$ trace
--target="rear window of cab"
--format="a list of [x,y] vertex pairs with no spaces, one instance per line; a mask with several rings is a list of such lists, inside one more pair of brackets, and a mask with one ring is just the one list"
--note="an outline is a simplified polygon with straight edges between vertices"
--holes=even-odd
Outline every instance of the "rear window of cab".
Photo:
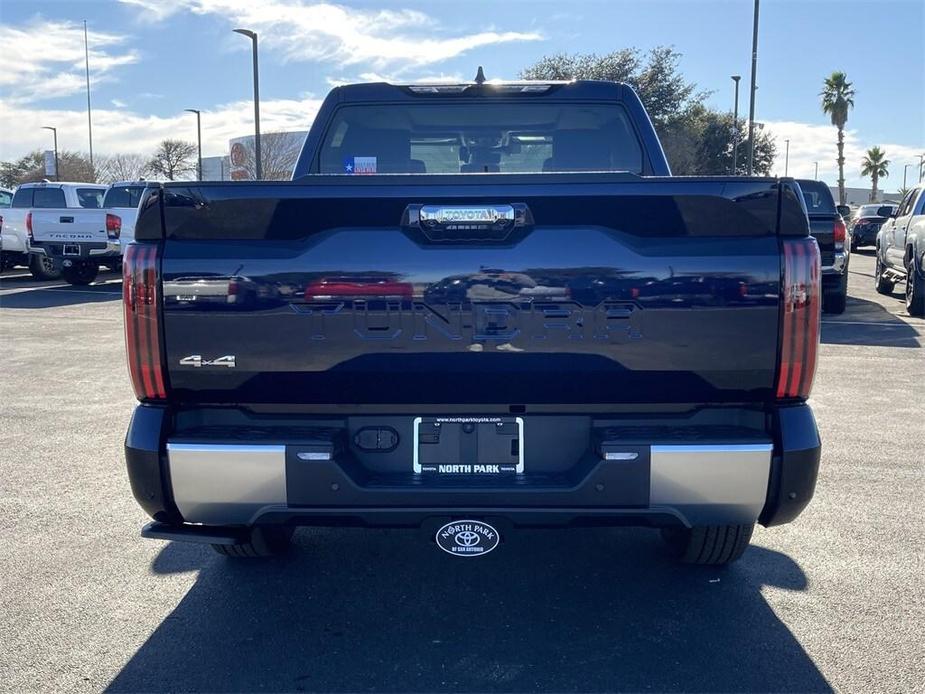
[[625,109],[617,103],[545,102],[505,102],[457,103],[455,104],[393,103],[344,106],[335,112],[320,150],[320,173],[361,174],[428,173],[432,174],[513,173],[556,171],[625,171],[639,174],[643,171],[642,147]]

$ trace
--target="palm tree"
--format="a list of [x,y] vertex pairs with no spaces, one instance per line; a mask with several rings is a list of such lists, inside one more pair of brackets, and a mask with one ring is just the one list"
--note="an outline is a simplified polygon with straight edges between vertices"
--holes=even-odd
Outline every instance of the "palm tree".
[[878,185],[878,180],[889,176],[888,168],[890,161],[885,159],[885,152],[881,150],[879,146],[875,146],[867,151],[865,158],[862,161],[861,176],[871,176],[872,186],[870,201],[872,203],[877,201]]
[[836,71],[824,80],[824,90],[819,94],[822,98],[822,108],[823,112],[830,115],[832,124],[838,128],[838,136],[837,145],[838,149],[839,187],[839,196],[840,204],[844,205],[846,200],[844,180],[844,128],[847,122],[849,109],[853,108],[855,92],[852,88],[852,83],[848,82],[844,72]]

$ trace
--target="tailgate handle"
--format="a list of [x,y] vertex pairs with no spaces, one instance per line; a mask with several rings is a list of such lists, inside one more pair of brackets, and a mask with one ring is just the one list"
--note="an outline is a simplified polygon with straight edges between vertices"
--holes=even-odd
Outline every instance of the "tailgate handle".
[[505,241],[514,230],[533,226],[533,218],[529,207],[523,203],[511,204],[412,204],[407,206],[403,214],[401,223],[402,227],[422,232],[427,239],[434,242],[496,242]]
[[73,223],[74,221],[74,217],[72,216],[63,216],[59,218],[59,222],[62,223]]

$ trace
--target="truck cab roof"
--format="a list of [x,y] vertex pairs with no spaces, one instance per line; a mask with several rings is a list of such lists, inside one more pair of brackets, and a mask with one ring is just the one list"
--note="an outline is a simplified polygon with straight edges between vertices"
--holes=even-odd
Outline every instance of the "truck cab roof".
[[17,189],[34,188],[60,188],[69,187],[96,188],[105,190],[108,186],[104,184],[64,181],[41,181],[37,182],[30,182],[21,184]]
[[570,81],[525,81],[487,82],[480,84],[474,82],[454,83],[416,83],[396,84],[383,82],[342,85],[333,89],[329,96],[342,102],[387,101],[404,98],[449,97],[455,96],[477,98],[506,97],[531,97],[553,96],[570,99],[623,100],[626,91],[633,92],[632,88],[623,83],[593,80],[574,80]]

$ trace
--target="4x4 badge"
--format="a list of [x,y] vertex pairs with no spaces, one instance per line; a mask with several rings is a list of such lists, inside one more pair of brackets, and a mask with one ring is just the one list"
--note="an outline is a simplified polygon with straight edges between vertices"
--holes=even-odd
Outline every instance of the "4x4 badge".
[[235,368],[236,364],[236,359],[235,355],[226,355],[209,360],[197,354],[185,357],[179,360],[179,364],[185,366],[191,366],[197,368],[211,366],[220,367]]

